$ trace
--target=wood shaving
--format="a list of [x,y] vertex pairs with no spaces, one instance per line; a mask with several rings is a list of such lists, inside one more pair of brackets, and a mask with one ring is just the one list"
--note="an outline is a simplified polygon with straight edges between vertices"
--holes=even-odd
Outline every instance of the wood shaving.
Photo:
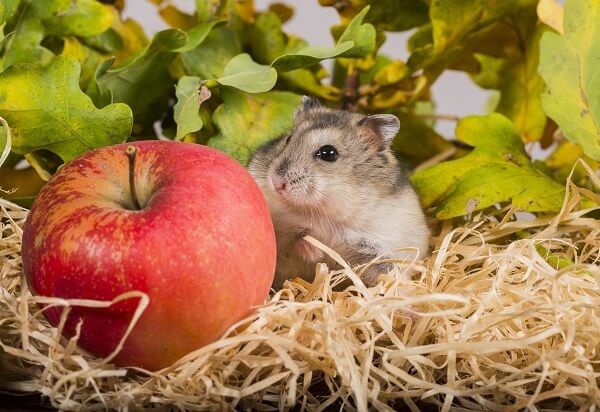
[[[74,301],[32,296],[23,280],[20,253],[22,228],[28,211],[0,198],[0,389],[8,391],[39,393],[55,407],[64,410],[146,409],[207,410],[303,410],[322,411],[329,407],[353,411],[409,409],[416,412],[428,403],[442,410],[480,411],[559,410],[593,410],[600,407],[600,221],[589,215],[600,208],[588,206],[599,199],[600,178],[588,167],[587,172],[596,190],[569,185],[563,208],[555,217],[542,215],[526,220],[516,219],[516,210],[509,207],[471,217],[455,229],[450,222],[439,223],[432,254],[424,261],[398,262],[399,269],[416,272],[413,282],[400,281],[394,272],[383,276],[379,284],[369,289],[359,280],[360,267],[352,269],[333,251],[314,240],[310,241],[344,265],[342,270],[330,270],[318,264],[314,282],[292,280],[247,319],[233,326],[222,339],[189,354],[173,365],[158,372],[113,366],[108,359],[97,359],[76,347],[76,338],[61,338],[60,329],[49,325],[36,303],[44,302],[60,306],[85,305],[107,306],[108,302]],[[341,292],[333,287],[345,281],[352,284]]]

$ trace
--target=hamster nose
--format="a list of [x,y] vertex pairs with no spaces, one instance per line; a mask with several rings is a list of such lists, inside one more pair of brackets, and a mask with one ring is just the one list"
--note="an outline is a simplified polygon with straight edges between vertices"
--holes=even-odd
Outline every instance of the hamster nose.
[[278,176],[272,176],[271,178],[275,191],[280,194],[286,190],[286,183],[283,179]]

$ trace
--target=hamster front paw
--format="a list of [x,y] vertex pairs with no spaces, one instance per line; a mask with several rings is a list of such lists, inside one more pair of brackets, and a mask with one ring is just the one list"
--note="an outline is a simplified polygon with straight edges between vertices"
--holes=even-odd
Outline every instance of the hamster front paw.
[[322,251],[303,239],[298,239],[294,246],[296,253],[304,260],[311,263],[316,262],[321,259],[325,256]]

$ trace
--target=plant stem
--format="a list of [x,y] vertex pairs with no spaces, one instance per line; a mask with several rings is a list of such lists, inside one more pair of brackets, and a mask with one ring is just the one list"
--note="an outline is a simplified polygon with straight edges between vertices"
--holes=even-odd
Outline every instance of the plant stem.
[[137,150],[134,146],[128,146],[126,149],[126,153],[128,157],[129,163],[129,180],[130,192],[133,203],[135,210],[141,210],[142,208],[137,197],[135,187],[135,162]]
[[342,91],[342,107],[344,110],[355,111],[358,109],[357,101],[359,97],[359,93],[358,90],[360,86],[359,72],[355,70],[352,70],[346,79],[344,87]]
[[208,80],[203,83],[203,86],[208,87],[206,88],[211,89],[219,86],[219,84],[216,80],[212,79],[210,80]]
[[424,120],[436,120],[455,121],[459,121],[460,117],[455,115],[451,115],[441,114],[431,113],[433,114],[416,114],[416,118],[417,117]]

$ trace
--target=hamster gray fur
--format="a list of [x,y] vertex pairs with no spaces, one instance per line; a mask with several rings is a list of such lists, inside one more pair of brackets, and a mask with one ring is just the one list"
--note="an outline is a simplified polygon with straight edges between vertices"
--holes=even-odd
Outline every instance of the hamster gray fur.
[[[260,147],[250,160],[248,169],[261,188],[269,205],[276,232],[278,259],[273,287],[280,288],[286,279],[298,276],[308,280],[313,280],[317,262],[326,262],[331,267],[335,265],[321,251],[302,238],[308,234],[335,250],[352,265],[366,263],[380,255],[407,259],[420,258],[427,252],[430,233],[417,195],[389,147],[400,126],[399,120],[393,114],[365,115],[326,108],[314,99],[305,97],[302,104],[295,114],[294,127],[289,133]],[[390,268],[375,265],[362,276],[366,285],[374,285],[381,273],[387,273]],[[399,248],[415,248],[395,253],[387,253]]]

